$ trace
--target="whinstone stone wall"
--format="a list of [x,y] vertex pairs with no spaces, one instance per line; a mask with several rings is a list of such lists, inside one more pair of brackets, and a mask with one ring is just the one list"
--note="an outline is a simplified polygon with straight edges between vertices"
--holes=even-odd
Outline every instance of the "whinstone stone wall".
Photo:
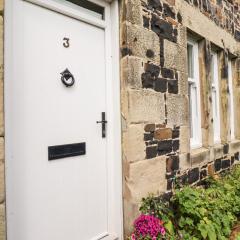
[[[240,1],[228,0],[121,0],[120,5],[121,89],[122,137],[124,221],[125,236],[130,233],[134,218],[139,214],[138,210],[141,199],[151,193],[157,196],[163,195],[166,199],[170,197],[174,189],[174,184],[200,184],[207,175],[212,175],[229,168],[235,163],[239,161],[240,143],[240,29]],[[198,42],[199,64],[202,148],[191,149],[190,142],[187,52],[187,39],[189,35]],[[221,143],[214,145],[213,134],[213,115],[211,91],[211,49],[218,52],[218,63],[220,103],[220,129]],[[228,60],[232,61],[234,108],[235,140],[231,140],[230,117],[230,103],[228,80]]]
[[6,238],[5,217],[5,191],[4,184],[5,186],[4,175],[4,125],[3,104],[3,55],[3,6],[3,0],[0,0],[0,240],[5,240]]

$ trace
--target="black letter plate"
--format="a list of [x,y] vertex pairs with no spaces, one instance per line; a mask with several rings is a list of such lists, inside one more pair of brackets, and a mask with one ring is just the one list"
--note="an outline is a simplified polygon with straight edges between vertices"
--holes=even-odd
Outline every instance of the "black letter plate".
[[86,144],[85,142],[83,143],[78,143],[62,145],[53,146],[49,146],[48,149],[48,160],[53,160],[70,157],[82,155],[85,155],[86,153]]

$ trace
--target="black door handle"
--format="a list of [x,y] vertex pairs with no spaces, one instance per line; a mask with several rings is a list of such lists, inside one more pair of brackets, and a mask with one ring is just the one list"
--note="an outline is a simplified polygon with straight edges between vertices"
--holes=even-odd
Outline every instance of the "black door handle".
[[106,125],[107,123],[106,118],[105,114],[106,116],[105,112],[102,112],[102,120],[100,121],[95,122],[97,123],[101,123],[102,125],[102,138],[105,138],[106,136]]

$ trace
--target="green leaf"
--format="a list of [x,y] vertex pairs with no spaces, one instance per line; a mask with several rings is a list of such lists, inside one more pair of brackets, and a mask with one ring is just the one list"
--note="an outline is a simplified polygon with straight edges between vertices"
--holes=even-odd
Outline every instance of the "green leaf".
[[174,227],[171,221],[170,220],[164,224],[164,226],[168,232],[172,235],[174,234]]
[[208,235],[208,230],[206,228],[205,224],[201,224],[198,226],[198,230],[201,232],[201,236],[204,238],[202,239],[206,239],[206,238]]

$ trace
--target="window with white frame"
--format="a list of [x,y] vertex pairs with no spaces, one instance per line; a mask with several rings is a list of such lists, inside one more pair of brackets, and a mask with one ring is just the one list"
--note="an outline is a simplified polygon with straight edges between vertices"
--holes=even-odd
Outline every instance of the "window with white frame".
[[230,117],[230,124],[231,136],[231,140],[235,139],[235,135],[234,118],[234,102],[233,89],[233,85],[232,68],[232,63],[230,60],[228,63],[228,80],[229,90],[229,94],[230,102],[229,100]]
[[216,52],[213,52],[212,55],[211,67],[212,73],[212,94],[211,92],[212,98],[212,104],[213,122],[213,127],[214,143],[220,143],[220,115],[219,96],[219,85],[218,66],[218,56]]
[[188,91],[189,97],[189,112],[190,136],[190,140],[191,148],[197,148],[202,146],[201,122],[201,118],[200,97],[200,92],[199,71],[198,49],[198,44],[197,42],[192,40],[188,40],[187,48],[188,68],[188,85],[189,93]]

